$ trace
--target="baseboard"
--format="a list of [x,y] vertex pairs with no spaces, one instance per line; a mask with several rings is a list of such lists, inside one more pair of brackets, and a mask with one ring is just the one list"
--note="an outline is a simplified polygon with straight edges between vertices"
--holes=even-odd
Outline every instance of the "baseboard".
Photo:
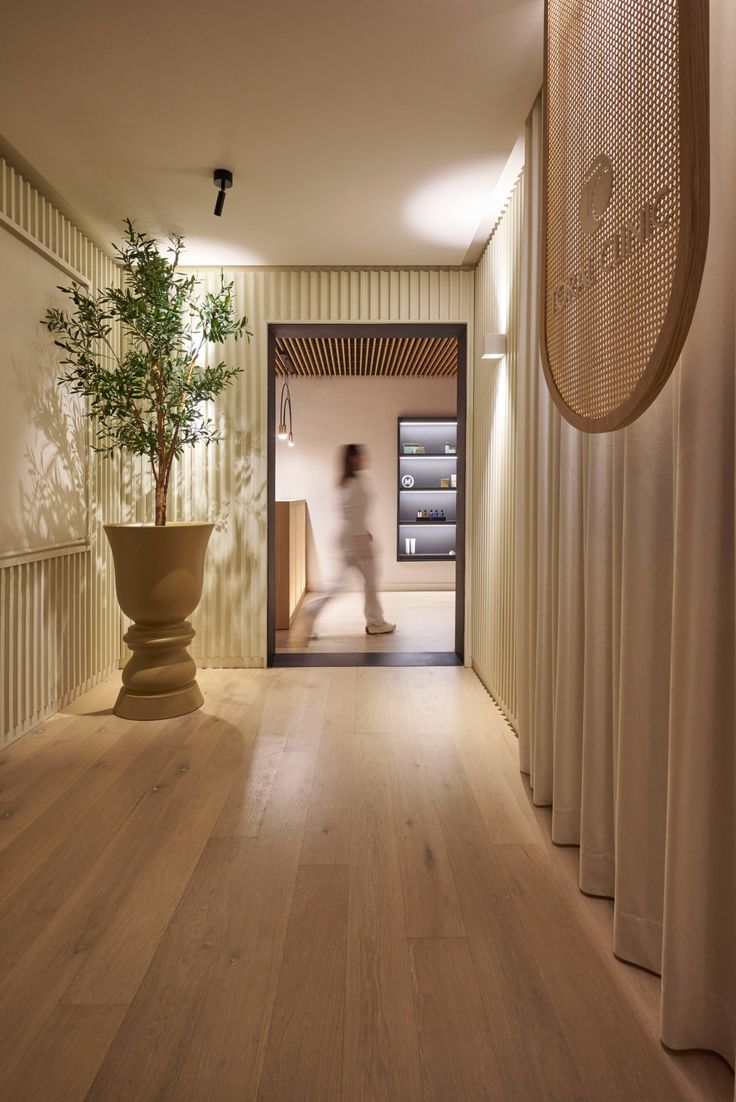
[[202,656],[193,655],[199,669],[263,669],[266,665],[266,661],[264,657],[253,656],[245,657],[224,657]]

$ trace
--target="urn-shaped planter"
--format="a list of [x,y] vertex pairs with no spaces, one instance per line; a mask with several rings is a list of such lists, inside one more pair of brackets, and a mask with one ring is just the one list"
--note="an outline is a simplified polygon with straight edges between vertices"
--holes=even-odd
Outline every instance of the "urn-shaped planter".
[[202,706],[203,698],[196,680],[196,665],[188,650],[194,631],[188,619],[201,599],[205,554],[213,526],[209,523],[174,523],[163,526],[143,525],[106,525],[105,529],[113,554],[118,601],[125,615],[134,622],[123,638],[133,653],[122,673],[122,686],[114,708],[115,715],[134,720],[158,720],[186,714]]

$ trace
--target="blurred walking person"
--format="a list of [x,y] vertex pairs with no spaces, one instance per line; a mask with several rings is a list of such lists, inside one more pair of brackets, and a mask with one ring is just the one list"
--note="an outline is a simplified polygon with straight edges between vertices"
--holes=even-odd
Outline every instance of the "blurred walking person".
[[366,449],[360,444],[348,444],[341,450],[340,475],[339,482],[341,518],[339,545],[341,561],[340,572],[335,582],[324,596],[311,602],[304,611],[300,633],[300,637],[307,639],[313,635],[316,619],[329,600],[345,587],[348,571],[356,568],[363,578],[365,630],[369,635],[386,634],[395,631],[396,625],[385,620],[376,585],[376,569],[372,535],[367,526],[367,517],[370,501],[363,472],[368,466]]

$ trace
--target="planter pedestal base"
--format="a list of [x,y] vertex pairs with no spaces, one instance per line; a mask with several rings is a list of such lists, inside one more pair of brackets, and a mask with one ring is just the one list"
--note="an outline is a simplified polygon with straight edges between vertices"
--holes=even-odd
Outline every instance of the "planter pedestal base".
[[167,624],[133,624],[125,634],[124,640],[133,652],[122,673],[123,684],[114,707],[114,713],[123,718],[137,720],[160,720],[188,714],[202,706],[203,697],[196,680],[196,665],[187,649],[195,634],[188,620]]
[[164,526],[138,525],[106,525],[105,529],[113,553],[117,596],[121,609],[132,623],[124,638],[133,653],[122,673],[122,687],[114,708],[115,715],[132,720],[160,720],[188,714],[203,705],[203,698],[196,681],[196,664],[187,649],[195,634],[188,618],[197,607],[201,596],[206,548],[214,526],[210,523],[176,523]]

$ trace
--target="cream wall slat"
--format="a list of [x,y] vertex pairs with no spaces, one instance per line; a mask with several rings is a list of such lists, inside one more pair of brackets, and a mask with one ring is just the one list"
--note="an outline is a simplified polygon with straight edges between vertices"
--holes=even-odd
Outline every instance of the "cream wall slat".
[[[517,717],[515,650],[513,607],[515,556],[514,534],[517,365],[517,343],[520,287],[519,282],[524,180],[520,178],[476,270],[474,323],[475,345],[470,369],[469,392],[472,396],[472,442],[469,457],[469,513],[473,521],[470,531],[469,569],[472,598],[471,625],[471,648],[473,665],[485,686],[514,725]],[[507,333],[507,355],[500,361],[481,360],[484,333]]]

